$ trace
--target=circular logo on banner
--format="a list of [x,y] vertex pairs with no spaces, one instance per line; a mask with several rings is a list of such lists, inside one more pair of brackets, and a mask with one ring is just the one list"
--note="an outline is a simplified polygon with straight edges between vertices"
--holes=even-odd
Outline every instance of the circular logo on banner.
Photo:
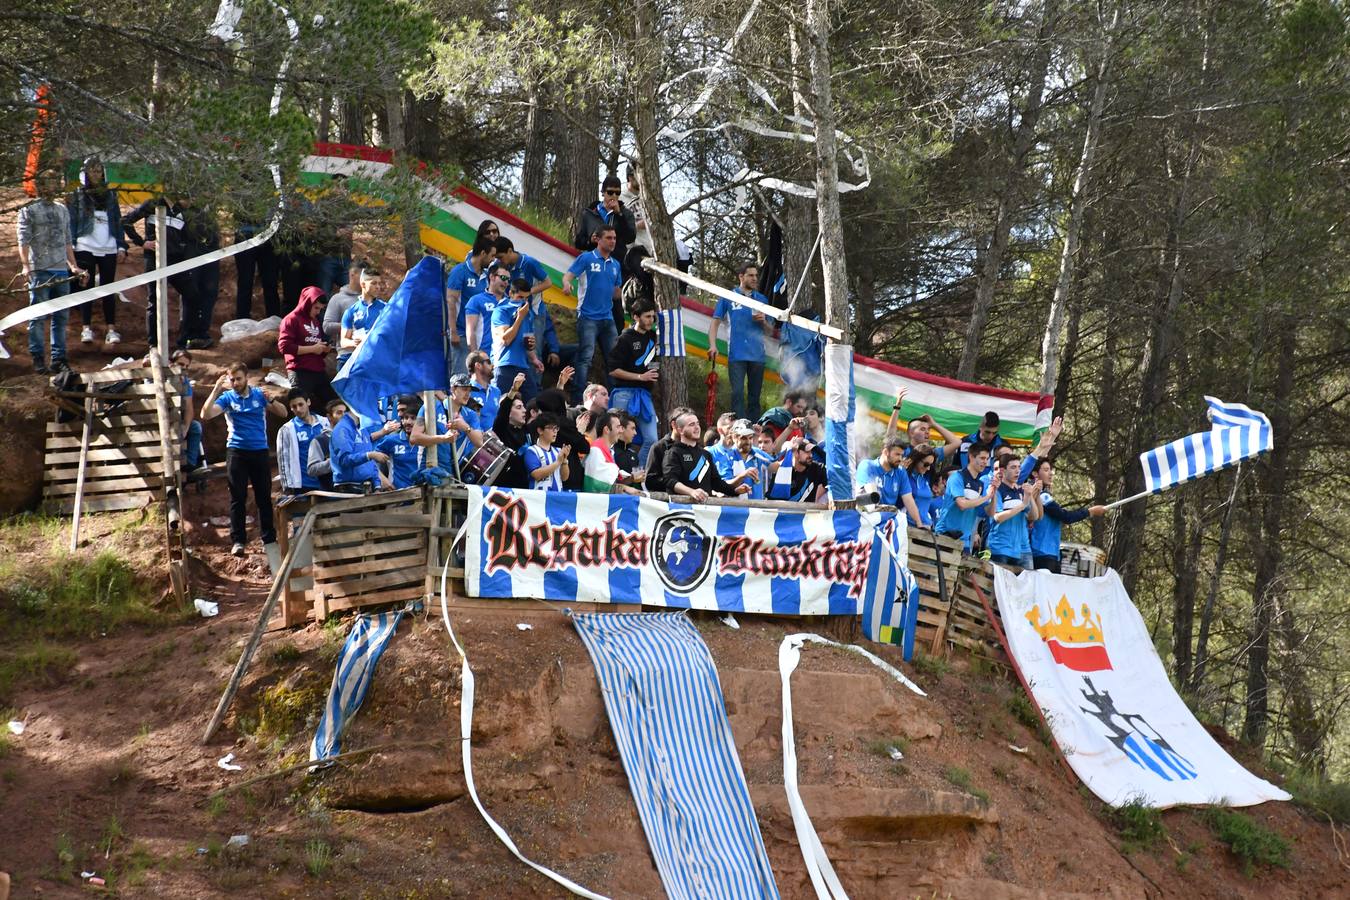
[[654,531],[654,564],[664,584],[672,591],[683,594],[691,593],[701,585],[711,569],[714,555],[715,538],[709,535],[698,525],[692,512],[681,511],[669,513],[657,520]]

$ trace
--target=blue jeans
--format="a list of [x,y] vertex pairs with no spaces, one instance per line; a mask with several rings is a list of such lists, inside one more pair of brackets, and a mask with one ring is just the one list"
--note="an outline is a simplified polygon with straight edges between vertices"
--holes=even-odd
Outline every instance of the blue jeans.
[[[30,320],[28,326],[28,347],[34,366],[46,366],[46,360],[43,333],[44,326],[50,328],[50,360],[52,367],[66,362],[66,332],[69,310],[62,310],[45,317],[40,317]],[[70,291],[70,282],[65,280],[71,275],[66,268],[34,271],[30,283],[30,305],[68,295]]]
[[321,257],[318,267],[318,285],[326,295],[331,295],[332,291],[335,286],[339,287],[347,283],[349,276],[350,259],[343,257],[330,257]]
[[184,450],[184,461],[187,469],[195,469],[203,460],[202,427],[200,420],[194,419],[189,425],[187,431]]
[[[530,375],[533,371],[533,367],[497,366],[494,370],[493,382],[503,395],[510,390],[517,375],[524,372],[527,376],[521,390],[520,398],[527,406],[537,393],[537,387],[532,390]],[[492,423],[484,421],[483,430],[490,428]],[[537,386],[537,377],[534,382]]]
[[[730,361],[728,365],[732,407],[739,418],[746,418],[753,422],[757,420],[761,413],[761,395],[765,366],[764,362]],[[746,396],[748,392],[748,402]]]
[[[582,395],[588,383],[588,376],[594,354],[597,338],[607,363],[612,354],[618,335],[613,318],[596,319],[578,318],[577,323],[578,346],[574,365],[576,372],[572,387],[573,404],[581,404]],[[609,380],[607,372],[596,381],[609,387]]]
[[467,374],[467,358],[468,352],[467,339],[461,335],[459,345],[449,344],[449,363],[451,376],[458,374]]
[[[652,445],[659,439],[657,424],[654,418],[645,420],[635,416],[638,426],[638,431],[635,441],[639,446],[638,454],[639,465],[645,469]],[[630,388],[617,388],[611,394],[611,408],[626,411],[630,409],[630,399],[638,389]]]

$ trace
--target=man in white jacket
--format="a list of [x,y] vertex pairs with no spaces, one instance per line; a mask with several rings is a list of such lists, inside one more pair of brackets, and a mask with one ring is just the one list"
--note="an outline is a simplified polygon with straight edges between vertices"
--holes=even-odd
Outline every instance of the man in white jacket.
[[320,489],[322,484],[319,478],[309,473],[308,468],[310,443],[330,428],[328,421],[311,413],[311,397],[303,389],[295,388],[288,393],[287,402],[293,417],[280,427],[277,438],[277,455],[279,474],[283,493],[297,494]]

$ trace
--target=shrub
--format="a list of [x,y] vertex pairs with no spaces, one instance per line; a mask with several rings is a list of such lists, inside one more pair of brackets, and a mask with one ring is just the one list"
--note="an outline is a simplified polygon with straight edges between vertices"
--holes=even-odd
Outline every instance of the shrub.
[[1204,812],[1202,817],[1220,841],[1226,845],[1232,853],[1242,861],[1244,873],[1251,877],[1257,866],[1275,867],[1287,869],[1290,863],[1291,847],[1289,841],[1274,831],[1259,824],[1249,816],[1223,807],[1211,807]]
[[1129,854],[1137,850],[1152,851],[1167,835],[1167,831],[1162,821],[1161,813],[1158,809],[1145,805],[1141,798],[1132,798],[1127,804],[1112,811],[1112,818],[1122,841],[1122,852]]

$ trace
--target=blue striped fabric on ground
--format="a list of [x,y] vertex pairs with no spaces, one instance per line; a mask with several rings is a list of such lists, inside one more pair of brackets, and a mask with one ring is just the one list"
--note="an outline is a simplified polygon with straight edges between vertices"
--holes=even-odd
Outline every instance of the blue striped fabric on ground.
[[919,600],[919,587],[911,572],[901,561],[894,529],[877,528],[874,533],[874,542],[868,565],[868,574],[863,601],[863,631],[869,640],[900,646],[907,662],[912,658]]
[[403,609],[357,616],[339,655],[327,700],[310,748],[310,760],[318,762],[339,754],[342,731],[361,706],[372,682],[376,666],[394,633],[403,614]]
[[732,736],[715,665],[698,632],[683,613],[616,614],[574,613],[573,622],[593,660],[611,725],[655,863],[668,896],[674,900],[686,898],[775,898],[779,896]]
[[1212,427],[1210,431],[1192,434],[1141,454],[1140,461],[1145,475],[1146,489],[1151,493],[1157,493],[1169,488],[1233,466],[1273,448],[1273,431],[1269,417],[1242,404],[1231,404],[1206,396],[1207,412]]

